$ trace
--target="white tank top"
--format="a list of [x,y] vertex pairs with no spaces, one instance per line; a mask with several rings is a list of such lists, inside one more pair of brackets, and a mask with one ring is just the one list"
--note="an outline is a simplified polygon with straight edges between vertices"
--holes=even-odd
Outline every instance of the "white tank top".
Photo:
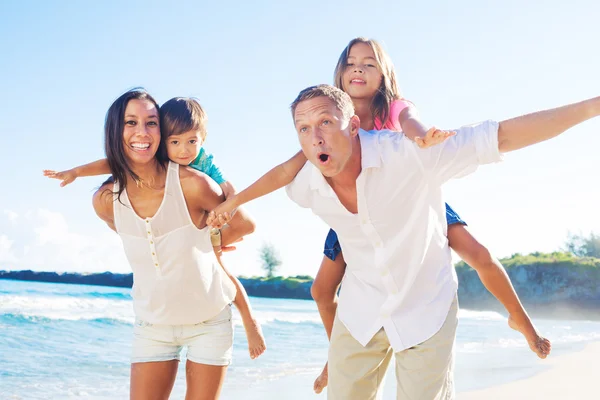
[[[234,299],[236,292],[235,286],[218,263],[211,244],[209,228],[198,229],[191,219],[182,190],[179,177],[179,165],[169,161],[163,200],[154,217],[143,219],[136,214],[132,207],[126,191],[121,194],[122,203],[114,198],[114,213],[115,227],[123,242],[125,253],[133,272],[133,285],[132,292],[134,311],[137,318],[153,324],[181,325],[186,324],[195,324],[212,318]],[[118,183],[114,184],[114,191],[118,191]]]

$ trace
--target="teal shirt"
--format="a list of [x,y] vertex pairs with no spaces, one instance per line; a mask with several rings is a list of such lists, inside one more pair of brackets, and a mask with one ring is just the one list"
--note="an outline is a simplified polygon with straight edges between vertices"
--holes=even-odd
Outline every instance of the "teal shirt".
[[201,148],[199,154],[196,159],[189,164],[189,166],[204,173],[213,179],[216,183],[220,185],[226,181],[221,172],[217,166],[213,164],[213,156],[205,152],[204,148]]

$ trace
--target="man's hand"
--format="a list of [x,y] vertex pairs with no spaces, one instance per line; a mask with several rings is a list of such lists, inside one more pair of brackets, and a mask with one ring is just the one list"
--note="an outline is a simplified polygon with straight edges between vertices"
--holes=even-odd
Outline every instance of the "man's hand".
[[424,137],[415,137],[415,142],[419,148],[423,149],[431,147],[442,143],[450,137],[454,136],[457,132],[441,130],[435,127],[431,127],[426,133]]
[[59,172],[52,170],[44,170],[43,172],[44,176],[51,178],[62,180],[59,187],[64,187],[69,184],[73,182],[78,176],[76,169],[72,169],[64,171]]

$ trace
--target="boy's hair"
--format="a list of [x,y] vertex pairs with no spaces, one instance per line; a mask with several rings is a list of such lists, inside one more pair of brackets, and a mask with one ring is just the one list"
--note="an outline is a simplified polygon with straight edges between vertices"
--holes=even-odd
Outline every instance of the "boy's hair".
[[336,108],[342,112],[344,118],[348,120],[353,116],[355,111],[353,103],[349,95],[342,90],[330,85],[324,84],[309,87],[301,91],[297,97],[292,103],[290,107],[291,108],[292,116],[295,121],[295,112],[297,107],[300,102],[323,96],[328,98],[335,104]]
[[163,139],[190,131],[198,131],[202,142],[206,140],[206,124],[207,118],[206,114],[196,98],[177,97],[169,100],[162,105],[160,109],[160,117],[161,135]]
[[398,85],[393,64],[390,58],[381,45],[376,40],[359,37],[350,41],[339,57],[334,73],[334,85],[343,90],[342,81],[343,74],[347,67],[347,61],[351,48],[358,43],[364,43],[370,46],[374,53],[378,68],[382,75],[382,81],[380,86],[371,103],[371,111],[373,119],[379,119],[384,125],[389,118],[390,108],[390,104],[395,100],[402,98]]

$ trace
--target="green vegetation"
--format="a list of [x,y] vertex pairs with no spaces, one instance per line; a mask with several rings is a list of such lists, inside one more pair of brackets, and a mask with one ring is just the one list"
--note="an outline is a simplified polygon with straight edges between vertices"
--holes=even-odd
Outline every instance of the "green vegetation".
[[275,272],[279,267],[282,263],[281,259],[278,252],[272,244],[265,243],[259,250],[259,257],[262,264],[262,268],[266,271],[267,277],[273,277]]
[[[546,266],[583,269],[588,270],[600,270],[600,258],[588,257],[579,257],[569,252],[559,252],[547,253],[535,252],[528,255],[523,255],[519,253],[515,253],[511,257],[500,259],[501,262],[507,270],[517,266]],[[455,266],[458,272],[459,271],[470,267],[464,261],[460,261]]]
[[565,250],[579,257],[589,257],[600,258],[600,236],[595,235],[593,232],[587,237],[580,235],[569,234],[567,240],[565,244]]

